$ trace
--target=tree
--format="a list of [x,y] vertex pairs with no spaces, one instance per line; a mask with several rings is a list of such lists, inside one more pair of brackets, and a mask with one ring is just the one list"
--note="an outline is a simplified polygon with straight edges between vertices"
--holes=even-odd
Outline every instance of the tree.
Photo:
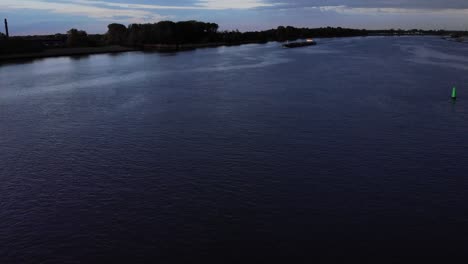
[[162,21],[158,23],[151,26],[153,30],[149,32],[154,32],[157,37],[155,38],[156,42],[151,41],[152,43],[173,44],[176,42],[176,23],[175,23],[171,21]]
[[[219,26],[214,23],[207,23],[191,20],[193,21],[181,21],[175,23],[171,21],[163,21],[152,24],[132,24],[126,31],[126,37],[124,43],[131,46],[141,46],[147,44],[167,44],[172,45],[223,42],[231,44],[235,44],[249,42],[260,42],[294,40],[303,38],[324,37],[366,36],[369,32],[365,30],[349,29],[340,27],[336,28],[327,27],[325,28],[297,28],[289,26],[285,27],[281,26],[276,29],[257,32],[250,32],[228,31],[218,32]],[[119,38],[124,35],[124,27],[121,25],[111,25],[108,34],[112,39]]]
[[138,24],[132,24],[128,26],[127,34],[126,45],[135,46],[136,46],[141,43],[137,42],[139,41],[139,37],[140,27],[142,27]]
[[84,31],[79,30],[75,29],[72,29],[67,32],[67,46],[72,47],[83,47],[88,46],[89,42],[89,39],[87,33]]
[[123,42],[128,45],[137,46],[148,44],[188,44],[213,42],[219,40],[220,38],[218,31],[219,26],[214,23],[207,23],[191,20],[193,21],[182,21],[177,23],[170,21],[163,21],[153,24],[134,24],[130,25],[126,32],[126,40]]
[[108,31],[105,36],[106,45],[107,44],[114,45],[120,45],[125,43],[127,36],[127,29],[124,25],[115,23],[113,24],[108,25]]

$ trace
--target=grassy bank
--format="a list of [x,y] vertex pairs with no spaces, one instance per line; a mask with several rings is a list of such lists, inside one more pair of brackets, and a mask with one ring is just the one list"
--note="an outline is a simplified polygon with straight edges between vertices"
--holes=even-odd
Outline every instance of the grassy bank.
[[243,41],[245,42],[231,43],[218,42],[214,43],[190,44],[170,45],[166,44],[144,45],[139,48],[134,48],[119,46],[93,47],[75,48],[64,48],[48,49],[42,52],[32,53],[4,54],[0,56],[0,62],[7,62],[21,60],[38,59],[43,58],[67,56],[79,56],[96,54],[115,53],[134,51],[142,50],[147,51],[172,52],[196,49],[201,48],[241,45],[245,44],[264,43],[257,41]]
[[108,46],[106,47],[95,47],[73,48],[68,48],[48,49],[42,52],[34,53],[12,54],[8,54],[0,55],[0,62],[7,61],[19,60],[32,59],[44,58],[66,56],[76,56],[96,54],[109,53],[115,53],[133,51],[136,49],[132,48],[117,46]]

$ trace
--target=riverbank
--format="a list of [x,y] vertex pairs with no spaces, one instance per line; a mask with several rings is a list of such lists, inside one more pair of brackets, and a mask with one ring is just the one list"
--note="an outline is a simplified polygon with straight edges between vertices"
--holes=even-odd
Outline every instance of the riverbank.
[[143,50],[148,51],[156,51],[167,52],[180,51],[197,49],[202,48],[218,47],[225,46],[235,46],[249,44],[263,44],[266,42],[256,41],[245,41],[241,42],[232,43],[220,42],[207,43],[191,44],[159,44],[145,45],[143,46]]
[[108,46],[106,47],[95,47],[73,48],[66,48],[48,49],[42,52],[34,53],[12,54],[4,55],[0,55],[0,62],[4,62],[20,60],[36,59],[53,57],[70,56],[80,56],[96,54],[113,53],[127,52],[131,51],[135,51],[137,49],[127,47],[117,46]]
[[141,51],[139,50],[147,51],[172,52],[205,48],[227,46],[234,46],[248,44],[261,44],[266,42],[254,41],[246,41],[242,42],[231,43],[219,42],[212,43],[190,44],[163,44],[145,45],[139,48],[135,48],[119,46],[93,47],[75,48],[64,48],[48,49],[42,52],[32,53],[22,53],[16,54],[0,55],[0,62],[8,62],[22,60],[26,60],[67,56],[81,56],[97,54],[113,53],[117,53],[133,51]]
[[135,51],[146,51],[169,52],[173,52],[191,50],[203,48],[210,48],[226,46],[236,46],[248,44],[265,44],[265,41],[243,41],[239,42],[215,42],[209,43],[187,44],[150,44],[137,47],[112,46],[98,47],[68,48],[62,48],[48,49],[42,52],[32,53],[21,53],[4,55],[0,55],[0,63],[7,62],[12,62],[24,60],[29,60],[54,57],[71,56],[83,56],[96,54],[117,53]]
[[229,43],[222,42],[193,44],[163,44],[145,45],[139,48],[135,48],[119,46],[93,47],[75,48],[64,48],[48,49],[42,52],[32,53],[20,53],[16,54],[0,55],[0,62],[6,62],[22,60],[39,59],[44,58],[68,56],[81,56],[97,54],[113,53],[117,53],[133,51],[141,51],[139,50],[148,51],[172,52],[205,48],[227,46],[234,46],[248,44],[261,44],[266,42],[252,41],[243,41],[245,42]]

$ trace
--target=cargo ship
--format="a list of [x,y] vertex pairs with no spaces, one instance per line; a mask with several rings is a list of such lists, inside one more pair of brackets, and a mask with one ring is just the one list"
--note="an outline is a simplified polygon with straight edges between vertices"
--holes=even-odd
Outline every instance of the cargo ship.
[[288,48],[295,48],[308,46],[312,46],[317,44],[314,40],[310,39],[305,40],[307,41],[299,42],[295,42],[284,44],[283,47]]

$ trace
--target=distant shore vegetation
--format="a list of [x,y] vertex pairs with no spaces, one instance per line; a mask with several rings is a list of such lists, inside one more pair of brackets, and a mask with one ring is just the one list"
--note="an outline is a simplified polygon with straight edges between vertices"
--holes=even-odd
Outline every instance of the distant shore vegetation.
[[237,30],[231,31],[220,31],[218,24],[195,21],[184,21],[178,22],[162,21],[154,24],[132,24],[128,26],[114,23],[109,25],[107,33],[103,34],[88,34],[84,30],[71,29],[65,34],[60,34],[40,36],[19,36],[7,38],[4,34],[0,33],[0,54],[31,53],[44,51],[45,49],[64,48],[79,48],[90,47],[121,46],[141,49],[146,46],[157,45],[167,47],[196,47],[204,45],[233,45],[247,43],[265,43],[271,41],[293,41],[299,39],[312,38],[345,37],[378,35],[466,35],[465,32],[459,32],[439,30],[431,30],[427,31],[414,29],[410,30],[375,30],[353,29],[337,27],[313,28],[299,28],[288,26],[281,26],[275,29],[260,31],[241,32]]

